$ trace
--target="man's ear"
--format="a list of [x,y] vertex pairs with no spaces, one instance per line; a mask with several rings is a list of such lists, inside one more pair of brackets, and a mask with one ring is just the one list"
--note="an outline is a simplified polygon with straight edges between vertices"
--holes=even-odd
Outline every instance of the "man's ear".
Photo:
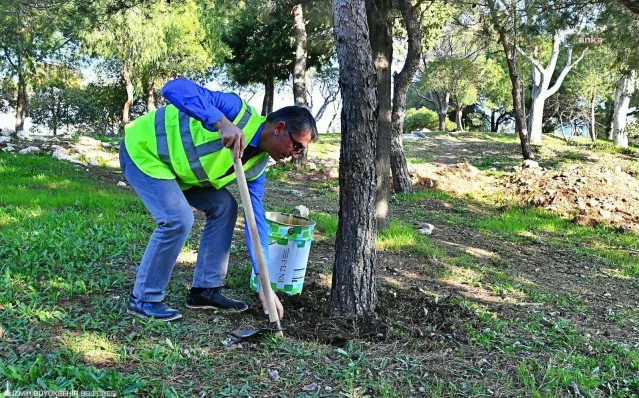
[[284,134],[284,133],[286,130],[286,122],[282,121],[278,121],[274,126],[274,135],[278,136],[279,135]]

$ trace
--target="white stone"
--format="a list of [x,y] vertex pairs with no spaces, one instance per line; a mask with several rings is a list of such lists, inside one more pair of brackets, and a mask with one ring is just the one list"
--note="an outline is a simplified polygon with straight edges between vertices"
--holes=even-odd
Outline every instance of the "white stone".
[[431,235],[434,229],[434,227],[432,224],[424,223],[426,224],[422,224],[422,228],[417,231],[422,235]]
[[88,163],[91,166],[99,166],[99,162],[95,159],[90,159]]
[[78,139],[77,143],[78,145],[87,146],[100,146],[102,142],[98,140],[90,137],[82,136]]
[[4,152],[13,152],[15,151],[15,147],[13,145],[9,144],[8,143],[6,147],[1,150]]
[[125,187],[128,185],[125,182],[121,181],[120,180],[117,184],[118,187]]
[[308,162],[306,166],[309,170],[317,170],[317,166],[316,164],[312,162]]
[[7,136],[0,136],[0,143],[7,143],[11,141],[11,137]]
[[305,206],[303,205],[299,205],[295,207],[299,212],[301,217],[305,217],[304,218],[308,217],[309,213],[309,209]]
[[0,136],[10,136],[14,134],[14,130],[13,130],[9,128],[5,127],[0,132]]
[[16,134],[17,138],[20,139],[29,139],[29,134],[27,132],[23,131],[18,131]]
[[107,142],[101,142],[101,144],[100,145],[105,148],[111,148],[111,144]]
[[527,159],[529,160],[525,160],[522,164],[522,168],[540,168],[539,163],[533,160]]
[[30,146],[28,147],[23,149],[18,152],[21,154],[37,154],[41,152],[41,149],[38,147],[34,146]]

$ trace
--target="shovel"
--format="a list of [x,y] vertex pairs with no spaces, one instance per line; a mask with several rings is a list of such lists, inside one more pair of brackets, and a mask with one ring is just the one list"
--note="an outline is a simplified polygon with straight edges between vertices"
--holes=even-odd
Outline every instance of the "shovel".
[[283,335],[279,317],[275,304],[268,271],[262,250],[251,201],[241,159],[234,160],[234,167],[242,203],[250,234],[253,252],[256,257],[258,265],[260,285],[266,299],[269,319],[269,327],[260,329],[246,329],[233,331],[229,333],[231,336],[240,340],[244,339],[267,332],[275,332],[275,337],[282,337]]

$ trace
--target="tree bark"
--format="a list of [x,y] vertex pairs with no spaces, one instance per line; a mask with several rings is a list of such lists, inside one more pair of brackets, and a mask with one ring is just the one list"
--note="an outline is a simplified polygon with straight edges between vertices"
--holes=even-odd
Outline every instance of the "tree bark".
[[154,84],[152,79],[147,80],[146,93],[147,112],[151,112],[157,109],[155,102],[154,89]]
[[122,72],[126,87],[127,99],[123,107],[122,126],[123,126],[129,123],[130,113],[130,109],[133,103],[134,98],[133,95],[133,86],[131,72],[128,64],[125,60],[123,63],[123,68]]
[[28,105],[27,82],[24,71],[20,71],[18,75],[18,89],[16,105],[16,117],[15,130],[16,132],[24,130],[24,123],[27,116]]
[[633,70],[625,75],[619,80],[615,97],[615,104],[613,120],[613,139],[614,145],[624,148],[628,147],[628,136],[626,130],[627,117],[630,100],[630,97],[634,94],[635,88],[636,71]]
[[408,193],[413,191],[412,182],[409,175],[402,142],[403,124],[405,118],[407,95],[410,84],[417,71],[421,57],[422,51],[421,44],[422,36],[419,16],[417,7],[413,5],[411,0],[399,0],[397,4],[404,21],[408,38],[408,49],[404,66],[400,72],[395,74],[394,85],[392,120],[391,153],[391,167],[393,178],[393,188],[396,193]]
[[273,79],[268,79],[264,81],[265,91],[264,97],[261,114],[263,116],[267,115],[273,111],[274,89],[274,83]]
[[458,131],[462,131],[463,133],[464,129],[462,120],[463,112],[463,108],[460,107],[459,103],[457,103],[455,112],[456,114],[456,130]]
[[377,179],[376,190],[376,201],[375,205],[377,229],[382,230],[388,228],[390,224],[388,211],[389,207],[388,201],[390,190],[391,167],[390,162],[391,132],[392,128],[391,77],[392,49],[392,22],[391,15],[392,5],[390,0],[366,0],[367,18],[370,31],[370,39],[373,61],[377,74],[378,113],[377,128],[377,138],[375,162]]
[[375,147],[377,140],[377,107],[376,76],[373,64],[364,0],[333,0],[334,31],[337,56],[340,67],[340,84],[343,102],[341,117],[342,118],[339,178],[340,186],[340,206],[331,296],[331,307],[333,315],[363,315],[374,311],[377,299],[375,287],[376,238],[375,203]]
[[596,93],[596,89],[594,89],[591,97],[590,116],[591,121],[590,130],[590,134],[592,142],[595,142],[597,137],[596,132],[596,121],[595,116],[596,104],[596,100],[597,96]]
[[296,50],[295,50],[294,73],[293,90],[295,103],[296,105],[305,107],[307,106],[306,93],[306,84],[305,80],[306,68],[307,46],[307,37],[304,20],[302,5],[298,4],[293,7],[292,11],[294,22],[294,33]]
[[[293,87],[294,99],[296,105],[304,107],[307,107],[306,88],[306,69],[307,47],[307,37],[304,20],[302,4],[298,4],[293,7],[292,11],[294,22],[294,33],[296,48],[295,54]],[[297,166],[301,166],[307,162],[307,151],[305,148],[300,155],[295,158],[294,162]]]
[[497,128],[495,114],[496,116],[496,110],[494,109],[492,110],[491,111],[491,124],[490,130],[492,132],[497,132]]
[[614,110],[615,106],[614,105],[614,101],[608,99],[605,104],[605,135],[608,140],[613,140],[613,124]]

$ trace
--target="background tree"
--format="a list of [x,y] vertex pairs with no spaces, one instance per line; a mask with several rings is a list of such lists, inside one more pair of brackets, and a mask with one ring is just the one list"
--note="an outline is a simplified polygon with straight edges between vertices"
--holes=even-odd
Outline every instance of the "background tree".
[[77,109],[72,99],[75,91],[81,89],[81,78],[76,71],[65,66],[58,66],[52,65],[41,70],[41,75],[36,80],[36,89],[31,104],[31,114],[34,124],[44,125],[56,136],[60,128],[66,126],[68,132],[69,126],[75,122],[74,118],[77,112]]
[[500,124],[512,118],[512,99],[510,91],[511,87],[510,81],[507,73],[502,65],[489,57],[484,64],[484,75],[482,81],[479,85],[480,99],[483,107],[489,110],[490,114],[490,132],[498,132]]
[[540,145],[542,140],[542,129],[544,105],[547,98],[553,95],[558,91],[567,75],[583,58],[587,49],[582,50],[581,54],[574,62],[572,58],[573,47],[568,44],[565,65],[551,87],[550,83],[556,68],[562,43],[565,39],[567,31],[557,28],[552,34],[552,45],[548,61],[545,67],[539,59],[539,45],[535,46],[532,55],[528,54],[517,45],[517,50],[527,59],[532,63],[532,75],[531,104],[529,114],[528,133],[530,137],[531,144]]
[[15,102],[16,119],[15,130],[19,131],[24,129],[24,121],[28,113],[30,86],[38,71],[44,65],[53,62],[60,54],[62,49],[70,45],[73,39],[73,25],[81,25],[76,13],[76,3],[71,1],[59,2],[55,4],[46,1],[36,6],[28,2],[17,0],[7,0],[2,2],[0,17],[0,48],[3,61],[0,65],[0,72],[3,76],[17,79],[17,96]]
[[[246,2],[246,8],[239,12],[228,26],[228,30],[222,35],[222,40],[230,49],[230,54],[225,61],[228,65],[229,74],[240,84],[248,84],[263,83],[265,88],[265,93],[262,111],[264,115],[272,111],[275,88],[276,83],[288,79],[293,72],[295,48],[294,46],[293,23],[289,8],[270,3]],[[306,27],[308,34],[306,68],[317,67],[326,63],[333,51],[333,44],[329,41],[330,33],[328,27],[329,21],[325,18],[310,18]]]
[[334,315],[363,315],[374,311],[377,299],[375,287],[376,237],[376,225],[374,208],[376,175],[375,168],[375,148],[377,136],[377,113],[376,77],[370,44],[366,10],[364,0],[335,0],[333,4],[334,30],[338,61],[340,66],[340,87],[343,101],[339,175],[340,191],[339,199],[340,203],[335,260],[332,279],[331,306]]
[[366,0],[367,19],[370,33],[370,42],[377,78],[377,94],[378,102],[377,125],[377,139],[375,157],[375,162],[377,179],[376,184],[375,207],[377,229],[382,230],[388,228],[390,224],[388,210],[389,206],[388,201],[390,190],[391,167],[390,162],[392,127],[391,121],[392,113],[391,90],[391,67],[393,55],[392,40],[392,21],[391,17],[392,5],[391,0]]

